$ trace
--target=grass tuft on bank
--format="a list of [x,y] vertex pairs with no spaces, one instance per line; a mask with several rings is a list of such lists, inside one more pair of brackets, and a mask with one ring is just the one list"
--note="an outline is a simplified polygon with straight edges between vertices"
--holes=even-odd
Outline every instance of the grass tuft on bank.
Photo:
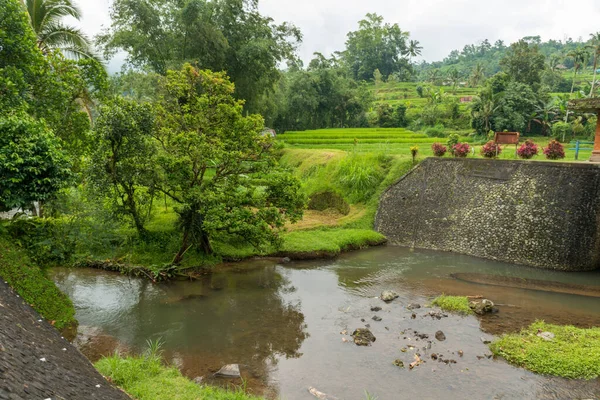
[[474,313],[469,306],[469,301],[467,297],[461,296],[456,296],[440,295],[433,300],[431,304],[439,307],[443,310],[450,312],[454,312],[466,315]]
[[47,277],[42,269],[32,263],[25,251],[19,248],[7,238],[0,236],[0,278],[4,279],[14,290],[44,318],[53,322],[55,327],[60,330],[76,324],[74,307],[70,299],[56,287],[54,283]]
[[[539,374],[552,375],[574,379],[594,379],[600,376],[600,327],[585,329],[569,326],[563,326],[548,324],[542,321],[537,321],[518,333],[506,334],[489,345],[495,355],[505,358],[509,362]],[[548,341],[537,334],[541,332],[551,332],[555,337]]]
[[115,355],[101,359],[95,365],[101,374],[108,378],[132,397],[139,400],[259,400],[263,398],[246,394],[242,389],[230,390],[209,386],[199,385],[184,377],[177,368],[164,366],[160,357],[154,354],[136,357]]

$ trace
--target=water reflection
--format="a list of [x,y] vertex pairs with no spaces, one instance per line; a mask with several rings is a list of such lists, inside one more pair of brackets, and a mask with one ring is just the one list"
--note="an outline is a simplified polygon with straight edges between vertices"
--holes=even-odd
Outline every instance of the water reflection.
[[[575,398],[592,398],[600,396],[600,381],[572,381],[535,375],[499,360],[488,359],[489,348],[480,340],[493,338],[480,329],[495,334],[521,327],[538,318],[553,322],[587,326],[600,325],[600,302],[597,298],[476,284],[452,279],[451,273],[479,273],[600,286],[600,273],[568,274],[537,270],[450,254],[387,247],[343,255],[336,260],[291,263],[281,266],[270,260],[226,265],[197,281],[154,285],[148,282],[102,271],[56,269],[54,279],[75,302],[79,324],[98,328],[100,333],[91,333],[93,356],[112,353],[111,345],[137,351],[145,348],[147,339],[163,338],[166,358],[190,377],[204,376],[208,380],[223,364],[238,363],[250,389],[269,398],[310,399],[307,389],[310,385],[339,398],[363,400],[365,389],[382,400],[402,398],[434,398],[463,399],[467,392],[472,399]],[[456,316],[435,320],[428,316],[426,307],[413,311],[406,309],[408,303],[417,302],[424,306],[430,297],[442,293],[463,295],[482,294],[500,304],[500,313],[483,319]],[[367,324],[377,338],[372,347],[360,348],[341,339],[349,336],[341,334]],[[417,350],[427,362],[412,370],[398,368],[391,363],[398,358],[408,365]],[[396,290],[401,296],[395,303],[385,304],[375,298],[384,289]],[[443,330],[447,338],[444,342],[419,340],[414,332],[426,333],[432,338],[437,330]],[[439,364],[429,357],[432,351],[458,360],[454,365]],[[373,305],[381,306],[381,323],[371,320]],[[403,353],[399,350],[410,346],[412,350]],[[464,351],[464,357],[457,357],[457,350]]]

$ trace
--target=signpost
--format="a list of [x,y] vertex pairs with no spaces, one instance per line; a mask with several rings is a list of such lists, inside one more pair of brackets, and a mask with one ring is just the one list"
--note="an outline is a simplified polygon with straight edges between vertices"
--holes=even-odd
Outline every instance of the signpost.
[[494,142],[498,145],[508,145],[515,144],[515,154],[516,156],[520,135],[520,133],[516,132],[495,132]]

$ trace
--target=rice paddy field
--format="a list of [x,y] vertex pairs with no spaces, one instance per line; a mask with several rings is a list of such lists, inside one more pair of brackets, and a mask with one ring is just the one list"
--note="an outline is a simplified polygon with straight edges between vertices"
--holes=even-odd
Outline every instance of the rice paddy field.
[[[277,136],[278,141],[284,143],[287,148],[329,150],[339,150],[356,153],[371,153],[411,158],[410,147],[418,146],[418,158],[433,156],[431,145],[435,142],[445,144],[448,139],[444,137],[429,137],[423,133],[416,133],[404,128],[349,128],[347,129],[326,129],[302,131],[290,131]],[[473,138],[462,135],[460,141],[470,143],[472,151],[469,157],[482,157],[480,153],[482,142],[473,142]],[[550,139],[545,137],[526,138],[533,140],[540,148],[540,154],[534,157],[534,160],[546,160],[541,149],[547,145]],[[504,146],[499,158],[504,159],[517,159],[514,146]],[[578,161],[587,161],[591,154],[591,145],[582,146],[579,152]],[[575,154],[574,145],[565,144],[566,161],[575,161]]]

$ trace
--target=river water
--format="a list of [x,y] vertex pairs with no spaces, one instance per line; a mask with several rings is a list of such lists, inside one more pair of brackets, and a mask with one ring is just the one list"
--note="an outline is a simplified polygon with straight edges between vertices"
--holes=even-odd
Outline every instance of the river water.
[[[191,378],[202,376],[205,382],[224,385],[241,385],[241,380],[224,381],[211,377],[224,364],[239,363],[248,391],[268,397],[293,400],[314,399],[308,391],[309,386],[340,399],[366,399],[365,391],[381,400],[396,399],[589,399],[600,398],[600,379],[589,381],[572,381],[542,376],[511,366],[501,359],[487,358],[491,353],[484,342],[504,332],[518,329],[539,318],[549,322],[582,326],[600,326],[600,297],[489,285],[452,278],[455,273],[541,280],[600,289],[600,273],[566,273],[546,271],[452,254],[408,249],[390,246],[345,254],[336,259],[282,264],[271,260],[258,260],[222,266],[200,280],[154,284],[144,280],[98,270],[57,268],[51,272],[59,287],[73,299],[80,325],[79,347],[92,360],[116,350],[139,352],[146,348],[148,339],[163,340],[164,357]],[[428,300],[441,293],[463,295],[482,295],[499,305],[499,312],[483,318],[452,315],[439,319],[429,316]],[[368,323],[377,340],[369,347],[356,346],[348,334]],[[425,362],[411,370],[393,365],[394,360],[401,359],[407,367],[418,351]],[[385,289],[395,290],[401,296],[389,305],[376,298]],[[457,361],[448,365],[431,359],[432,352]],[[443,330],[447,339],[441,342],[433,338],[437,330]],[[409,303],[419,303],[423,307],[413,310],[406,309]],[[383,307],[379,312],[370,311],[373,306]],[[383,319],[378,322],[371,319],[375,314]],[[419,338],[416,333],[429,335],[428,339]]]

